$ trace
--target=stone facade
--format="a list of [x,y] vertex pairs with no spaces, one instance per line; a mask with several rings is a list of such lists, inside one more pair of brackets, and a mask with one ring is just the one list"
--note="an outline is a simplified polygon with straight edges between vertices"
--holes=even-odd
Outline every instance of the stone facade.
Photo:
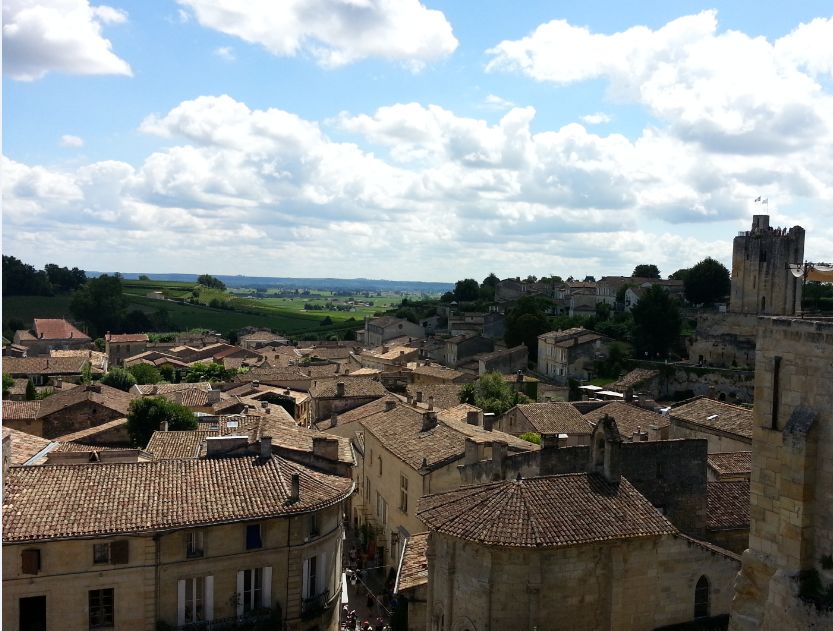
[[504,374],[510,374],[527,369],[529,360],[528,348],[523,344],[509,349],[496,351],[478,359],[478,374],[481,376],[489,372],[498,372]]
[[833,322],[809,321],[786,318],[762,318],[757,342],[756,381],[753,433],[749,549],[743,554],[743,567],[737,580],[730,627],[734,631],[820,629],[833,628],[833,613],[817,609],[800,599],[798,576],[803,572],[818,576],[823,588],[833,583],[833,572],[823,566],[821,558],[833,554],[833,419],[830,384],[833,379]]

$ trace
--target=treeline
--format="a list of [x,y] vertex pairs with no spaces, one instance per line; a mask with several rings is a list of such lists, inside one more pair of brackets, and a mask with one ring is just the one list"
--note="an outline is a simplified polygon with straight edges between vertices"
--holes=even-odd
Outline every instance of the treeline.
[[2,296],[27,295],[51,296],[59,293],[66,293],[74,291],[86,283],[87,279],[85,272],[76,267],[71,268],[63,267],[51,263],[46,265],[43,270],[38,270],[33,266],[25,263],[13,256],[2,255]]

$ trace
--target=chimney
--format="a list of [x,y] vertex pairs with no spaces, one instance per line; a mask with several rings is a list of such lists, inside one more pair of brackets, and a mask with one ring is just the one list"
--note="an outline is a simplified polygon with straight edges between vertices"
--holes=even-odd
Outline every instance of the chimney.
[[219,402],[221,397],[221,392],[217,389],[211,389],[207,391],[207,402],[212,405]]
[[313,436],[313,455],[332,461],[337,461],[339,453],[339,443],[338,439],[334,437],[318,436]]
[[429,411],[433,410],[433,404],[434,398],[433,396],[429,396],[428,399],[428,409]]
[[413,399],[411,395],[407,393],[406,397],[406,401],[408,405],[411,405],[413,403]]
[[336,392],[338,397],[344,397],[345,395],[345,383],[343,382],[337,382],[336,387],[337,385]]
[[286,396],[290,396],[291,394],[291,390],[289,389],[285,389],[283,394]]
[[392,411],[396,406],[396,402],[393,400],[386,400],[385,403],[385,411]]
[[174,403],[182,405],[182,398],[183,396],[182,391],[177,391],[173,393],[173,399]]
[[464,465],[470,465],[479,462],[480,458],[480,446],[473,440],[467,437],[465,440],[465,448]]
[[466,420],[467,424],[476,426],[479,425],[480,417],[479,419],[480,413],[476,410],[468,410],[467,413]]
[[62,377],[56,377],[55,382],[55,388],[60,389],[62,388]]
[[597,423],[591,436],[591,459],[589,467],[589,472],[601,475],[608,483],[618,484],[621,477],[621,468],[620,453],[622,441],[615,420],[607,414]]
[[418,403],[422,402],[423,400],[423,392],[421,391],[417,391],[416,393],[416,397],[415,401]]
[[389,347],[387,346],[382,346],[382,354],[385,354],[389,352]]
[[161,422],[161,425],[160,430],[164,432],[168,432],[169,430],[169,421],[165,420]]
[[628,386],[625,390],[624,395],[624,401],[629,403],[633,401],[633,388]]
[[267,460],[271,458],[272,452],[271,446],[272,446],[272,436],[262,436],[260,440],[260,459]]
[[300,473],[293,473],[291,477],[291,493],[289,499],[292,501],[300,501]]
[[492,431],[493,424],[495,416],[495,413],[483,413],[483,429],[487,431]]
[[421,431],[425,432],[430,430],[437,426],[437,413],[433,411],[428,411],[423,413],[422,425],[422,429]]
[[541,433],[541,449],[557,449],[559,446],[558,433]]
[[251,384],[254,389],[258,389],[260,385],[260,384],[259,380],[252,380]]
[[262,400],[261,403],[261,407],[264,409],[268,409],[269,405],[269,402],[266,400]]
[[338,414],[334,412],[331,415],[331,420],[330,418],[331,423],[331,427],[336,427],[338,423]]
[[493,475],[498,473],[499,479],[503,479],[503,474],[502,472],[505,460],[508,450],[508,444],[504,441],[492,441],[492,459]]

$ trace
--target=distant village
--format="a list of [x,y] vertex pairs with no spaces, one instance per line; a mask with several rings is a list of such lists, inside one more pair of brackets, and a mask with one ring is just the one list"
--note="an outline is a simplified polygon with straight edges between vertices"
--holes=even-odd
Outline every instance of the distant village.
[[833,319],[802,307],[806,282],[833,282],[833,267],[804,261],[804,229],[771,227],[767,215],[756,215],[750,228],[734,238],[731,273],[712,299],[695,300],[684,275],[666,280],[654,274],[577,279],[506,278],[457,288],[429,305],[407,299],[384,315],[369,316],[335,339],[303,340],[267,329],[181,332],[162,338],[152,332],[106,332],[98,346],[83,322],[44,316],[13,332],[3,345],[3,629],[223,630],[228,629],[452,631],[523,630],[785,630],[833,629]]

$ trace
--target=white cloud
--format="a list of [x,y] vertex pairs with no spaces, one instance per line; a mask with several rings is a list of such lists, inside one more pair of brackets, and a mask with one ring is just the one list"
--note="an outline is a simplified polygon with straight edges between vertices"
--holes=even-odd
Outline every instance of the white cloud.
[[600,112],[588,114],[581,117],[582,121],[588,124],[594,125],[610,123],[612,121],[612,117],[606,113]]
[[6,0],[3,4],[3,50],[4,72],[15,80],[32,81],[42,78],[49,72],[60,72],[72,74],[102,74],[133,75],[130,66],[113,52],[111,42],[102,36],[102,25],[123,23],[128,18],[123,11],[104,5],[92,7],[87,0],[42,0],[36,3],[31,0]]
[[323,67],[334,68],[372,57],[401,61],[414,71],[426,63],[446,57],[456,49],[458,43],[452,32],[452,27],[442,12],[428,9],[417,0],[286,0],[279,2],[264,0],[242,3],[231,0],[177,0],[188,7],[201,25],[261,46],[276,56],[293,56],[303,53],[311,56]]
[[752,37],[737,31],[718,32],[716,11],[705,11],[700,14],[682,17],[654,30],[639,25],[611,35],[594,33],[561,20],[548,21],[520,40],[504,41],[488,51],[492,58],[486,69],[518,71],[538,81],[547,81],[565,85],[597,78],[608,79],[612,98],[643,104],[678,137],[699,144],[709,151],[744,155],[800,152],[821,137],[829,137],[833,128],[833,99],[815,78],[833,71],[833,19],[818,19],[771,43],[761,37]]
[[499,110],[507,110],[515,107],[515,103],[496,95],[490,94],[484,99],[484,106],[486,109]]
[[231,62],[236,59],[233,48],[228,46],[223,46],[215,49],[214,54],[221,59]]
[[71,147],[76,148],[84,146],[84,142],[83,138],[75,135],[66,134],[61,136],[60,143],[61,147]]

